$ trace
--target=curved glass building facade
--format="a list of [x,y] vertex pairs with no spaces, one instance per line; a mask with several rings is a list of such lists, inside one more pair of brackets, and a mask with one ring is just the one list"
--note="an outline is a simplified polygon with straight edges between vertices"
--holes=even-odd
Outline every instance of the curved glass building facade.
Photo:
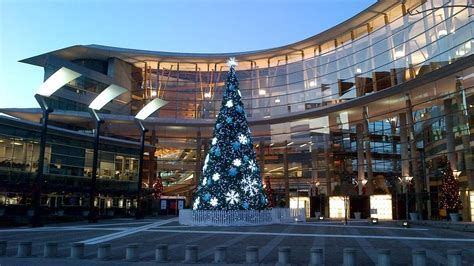
[[[473,138],[472,113],[474,85],[474,30],[472,1],[466,0],[417,0],[399,1],[386,0],[378,2],[343,23],[305,40],[282,47],[250,52],[219,54],[190,54],[136,50],[92,45],[78,45],[29,58],[22,61],[45,68],[45,79],[62,66],[83,74],[48,100],[56,110],[51,119],[56,126],[87,132],[94,126],[87,113],[88,103],[111,83],[119,85],[129,90],[104,108],[103,115],[106,121],[105,134],[117,138],[138,139],[139,133],[131,118],[148,102],[157,97],[170,102],[145,123],[150,130],[147,140],[154,149],[146,156],[150,166],[144,171],[143,182],[150,185],[156,177],[161,177],[165,185],[165,194],[189,197],[200,174],[202,161],[207,151],[214,121],[220,107],[229,57],[236,57],[239,63],[237,69],[242,97],[255,140],[261,172],[270,179],[277,202],[282,205],[304,204],[312,215],[316,210],[330,215],[330,198],[350,196],[349,214],[360,211],[365,218],[371,215],[370,197],[374,195],[390,195],[392,203],[391,218],[400,219],[406,216],[405,198],[407,194],[409,212],[418,212],[423,218],[439,219],[445,216],[439,202],[442,171],[447,163],[459,172],[460,192],[464,207],[460,212],[466,220],[474,220],[474,165],[472,154]],[[9,109],[2,112],[29,120],[37,120],[40,114],[34,109]],[[398,180],[406,176],[414,177],[407,190]]]

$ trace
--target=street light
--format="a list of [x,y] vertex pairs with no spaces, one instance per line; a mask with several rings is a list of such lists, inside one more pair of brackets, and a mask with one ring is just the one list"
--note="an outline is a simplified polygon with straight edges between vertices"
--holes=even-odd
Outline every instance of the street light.
[[137,184],[137,202],[136,219],[142,218],[141,211],[141,202],[140,197],[142,184],[141,183],[143,171],[143,160],[145,137],[147,130],[144,125],[143,121],[156,111],[166,105],[168,102],[159,98],[155,98],[140,110],[135,117],[135,121],[140,129],[141,134],[140,141],[139,168]]
[[90,191],[89,208],[89,212],[88,219],[89,223],[96,223],[98,219],[94,208],[94,204],[96,189],[97,170],[98,158],[99,143],[100,133],[100,126],[104,121],[102,120],[97,112],[98,111],[103,108],[106,104],[127,91],[127,89],[121,87],[116,85],[110,85],[103,91],[90,103],[89,107],[89,111],[91,115],[95,121],[95,127],[93,149],[93,159],[92,174]]
[[40,219],[40,205],[42,185],[43,181],[44,161],[46,144],[47,128],[49,117],[49,113],[53,112],[53,108],[49,106],[46,100],[49,97],[66,84],[80,76],[80,74],[64,67],[62,67],[47,79],[40,87],[34,96],[42,110],[42,126],[40,140],[40,145],[38,167],[32,193],[33,214],[31,218],[31,225],[34,227],[42,226]]
[[461,173],[461,171],[457,170],[453,170],[452,173],[453,171],[453,175],[456,180],[458,180],[459,176]]
[[408,185],[411,181],[414,178],[411,176],[407,176],[403,177],[399,177],[399,180],[401,184],[402,184],[405,191],[405,195],[406,219],[407,224],[408,222],[409,211],[408,208]]

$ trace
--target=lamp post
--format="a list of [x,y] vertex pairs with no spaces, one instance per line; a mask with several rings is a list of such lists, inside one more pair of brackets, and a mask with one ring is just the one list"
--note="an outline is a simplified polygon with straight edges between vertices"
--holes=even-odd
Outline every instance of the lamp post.
[[140,145],[139,164],[137,186],[137,202],[136,219],[139,219],[143,217],[141,213],[141,193],[142,183],[143,167],[143,163],[145,136],[148,131],[144,126],[143,121],[156,111],[166,105],[168,102],[159,98],[155,98],[140,110],[135,117],[135,121],[139,128],[141,133],[140,140]]
[[404,220],[408,221],[409,212],[408,195],[408,185],[413,178],[412,176],[407,176],[399,178],[401,184],[402,184],[405,191],[405,201],[406,215],[406,219]]
[[47,79],[40,87],[34,97],[36,99],[42,110],[42,125],[40,139],[40,143],[38,167],[33,187],[32,196],[33,214],[30,221],[32,227],[37,227],[42,226],[40,219],[41,192],[44,176],[44,165],[47,131],[49,115],[54,109],[47,103],[46,99],[66,84],[80,76],[80,74],[66,68],[62,67]]
[[116,85],[110,85],[103,91],[90,103],[89,107],[89,111],[95,122],[95,130],[93,148],[93,158],[92,173],[90,189],[89,206],[89,212],[88,219],[89,223],[97,223],[98,219],[97,215],[95,211],[94,205],[96,190],[97,169],[98,159],[98,155],[100,135],[100,126],[104,122],[100,117],[97,111],[101,110],[106,104],[127,91],[127,89],[121,87]]

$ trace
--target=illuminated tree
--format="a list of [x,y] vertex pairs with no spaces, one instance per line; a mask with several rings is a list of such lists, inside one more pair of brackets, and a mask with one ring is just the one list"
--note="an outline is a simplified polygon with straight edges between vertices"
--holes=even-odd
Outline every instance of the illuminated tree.
[[210,149],[205,159],[200,179],[194,196],[193,209],[198,210],[258,210],[265,209],[267,205],[267,199],[263,189],[259,168],[257,164],[251,133],[248,124],[235,71],[236,61],[232,59],[228,61],[230,68],[225,84],[226,88],[218,117],[215,124]]
[[267,207],[271,208],[275,205],[273,197],[273,191],[271,187],[270,178],[266,176],[264,189],[267,199]]
[[457,210],[462,208],[462,204],[459,193],[459,183],[455,178],[449,162],[448,160],[444,173],[443,181],[441,189],[441,196],[440,203],[441,207],[446,209],[448,213],[455,212]]

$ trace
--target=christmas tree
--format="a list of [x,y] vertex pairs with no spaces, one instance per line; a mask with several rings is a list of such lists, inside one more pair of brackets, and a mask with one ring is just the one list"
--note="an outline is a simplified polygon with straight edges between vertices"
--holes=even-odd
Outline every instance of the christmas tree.
[[271,208],[274,207],[274,203],[275,205],[273,198],[273,191],[271,187],[270,178],[267,176],[265,180],[265,184],[264,189],[267,199],[267,207]]
[[462,204],[459,193],[459,183],[455,178],[449,162],[448,160],[444,173],[443,181],[441,191],[441,198],[440,203],[441,207],[446,209],[449,213],[453,212],[457,212],[457,210],[462,208]]
[[228,63],[230,68],[225,84],[226,88],[218,117],[215,124],[210,149],[205,159],[201,175],[194,198],[193,205],[193,210],[258,210],[265,209],[267,205],[267,199],[263,189],[259,168],[257,165],[255,152],[253,148],[252,136],[248,124],[235,71],[236,64],[235,59],[231,58]]

